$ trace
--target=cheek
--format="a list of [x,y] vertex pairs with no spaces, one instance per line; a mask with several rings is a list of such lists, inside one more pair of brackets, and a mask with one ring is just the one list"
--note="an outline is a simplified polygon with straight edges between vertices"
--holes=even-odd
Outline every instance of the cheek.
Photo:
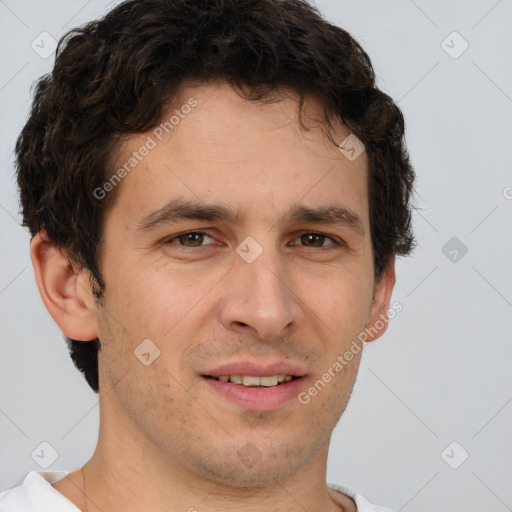
[[[122,410],[128,416],[138,432],[144,432],[156,446],[164,447],[172,445],[171,439],[186,435],[190,436],[190,429],[185,429],[186,425],[197,424],[200,420],[193,400],[173,378],[171,370],[167,371],[157,359],[151,366],[143,366],[137,361],[125,376],[118,376],[117,380],[111,383],[112,393],[110,399],[114,403],[117,411]],[[106,369],[110,379],[111,377],[110,371]]]
[[337,359],[338,353],[333,355],[311,382],[309,386],[301,396],[301,404],[307,403],[302,410],[306,418],[305,422],[312,431],[324,432],[327,437],[338,422],[348,403],[355,382],[360,360],[360,354],[356,356],[339,371],[333,370],[333,364]]
[[[187,350],[195,345],[201,334],[201,328],[215,315],[215,297],[214,288],[221,278],[222,274],[202,273],[173,268],[166,266],[148,268],[140,273],[132,272],[131,279],[125,280],[121,279],[122,273],[118,273],[118,286],[113,286],[116,281],[112,281],[112,292],[106,296],[104,319],[107,329],[104,339],[108,341],[104,356],[106,367],[112,378],[121,378],[126,369],[130,369],[137,378],[151,378],[158,382],[170,375],[182,375],[187,362],[186,357]],[[148,346],[151,358],[157,355],[150,367],[144,367],[135,355],[144,352],[139,348],[144,342]],[[163,375],[157,374],[157,370],[169,372]]]
[[126,323],[126,329],[138,337],[161,337],[168,333],[178,321],[189,313],[193,305],[200,301],[208,289],[209,280],[199,280],[197,276],[189,271],[185,272],[164,266],[156,266],[140,271],[133,269],[124,275],[118,272],[112,276],[111,284],[107,298],[108,304],[116,308],[111,312],[119,314],[119,320]]
[[304,301],[311,310],[332,333],[343,338],[357,330],[363,329],[369,315],[372,298],[372,284],[365,273],[358,273],[343,269],[342,271],[319,280],[307,282],[303,292]]

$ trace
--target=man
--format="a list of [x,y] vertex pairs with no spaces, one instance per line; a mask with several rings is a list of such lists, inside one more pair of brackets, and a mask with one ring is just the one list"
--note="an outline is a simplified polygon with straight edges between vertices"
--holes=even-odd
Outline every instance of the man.
[[31,114],[17,142],[16,153],[24,221],[32,233],[31,256],[42,301],[69,341],[72,359],[100,398],[100,433],[93,457],[75,472],[30,472],[21,486],[0,496],[1,511],[226,511],[383,511],[352,490],[325,484],[330,435],[349,401],[364,343],[379,338],[385,332],[394,280],[394,258],[412,251],[410,198],[414,176],[403,142],[404,117],[390,98],[377,89],[369,57],[347,32],[328,23],[303,0],[133,0],[118,5],[106,17],[71,33],[60,43],[53,72],[39,81]]

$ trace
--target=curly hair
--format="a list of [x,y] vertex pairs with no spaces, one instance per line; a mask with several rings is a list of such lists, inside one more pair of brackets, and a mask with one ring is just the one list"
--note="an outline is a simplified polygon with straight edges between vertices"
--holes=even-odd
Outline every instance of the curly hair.
[[[291,88],[299,97],[299,115],[308,95],[315,95],[323,104],[325,126],[332,127],[334,121],[342,121],[364,143],[368,160],[368,198],[375,281],[379,280],[392,256],[409,254],[415,246],[411,225],[414,174],[405,145],[403,115],[393,100],[376,86],[374,70],[367,54],[348,32],[326,21],[317,10],[304,0],[129,0],[118,5],[104,17],[69,32],[60,40],[53,71],[37,81],[30,115],[16,143],[16,164],[24,224],[33,236],[44,229],[49,239],[64,251],[76,269],[89,269],[99,301],[105,285],[98,265],[105,212],[112,206],[120,186],[100,201],[92,192],[102,185],[112,172],[112,158],[122,136],[144,132],[157,126],[185,80],[213,81],[220,80],[228,83],[246,100],[263,101],[282,88]],[[101,348],[99,339],[83,342],[66,338],[72,359],[94,391],[98,392],[98,352]]]

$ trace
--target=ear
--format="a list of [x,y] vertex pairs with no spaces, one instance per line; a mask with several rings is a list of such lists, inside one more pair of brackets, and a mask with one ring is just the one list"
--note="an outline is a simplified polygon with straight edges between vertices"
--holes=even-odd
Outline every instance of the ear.
[[386,332],[389,321],[388,314],[392,292],[396,281],[395,270],[395,258],[393,254],[388,265],[382,274],[375,286],[374,297],[371,307],[368,321],[366,325],[365,333],[367,334],[365,341],[370,342],[376,340]]
[[85,272],[80,272],[70,264],[64,251],[48,239],[45,231],[41,231],[31,239],[30,252],[37,285],[44,304],[52,317],[66,336],[75,340],[84,341],[89,341],[97,338],[97,328],[93,312],[97,307],[92,292],[89,280]]

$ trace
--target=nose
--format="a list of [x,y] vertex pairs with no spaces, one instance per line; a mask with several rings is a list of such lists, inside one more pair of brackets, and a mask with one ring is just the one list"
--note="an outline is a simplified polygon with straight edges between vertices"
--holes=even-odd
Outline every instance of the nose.
[[235,267],[229,274],[229,283],[226,288],[224,296],[220,306],[220,321],[226,329],[245,335],[251,335],[266,341],[273,341],[282,337],[292,330],[299,320],[301,312],[293,281],[277,251],[266,250],[254,261],[250,264],[242,258],[237,256],[235,262]]

